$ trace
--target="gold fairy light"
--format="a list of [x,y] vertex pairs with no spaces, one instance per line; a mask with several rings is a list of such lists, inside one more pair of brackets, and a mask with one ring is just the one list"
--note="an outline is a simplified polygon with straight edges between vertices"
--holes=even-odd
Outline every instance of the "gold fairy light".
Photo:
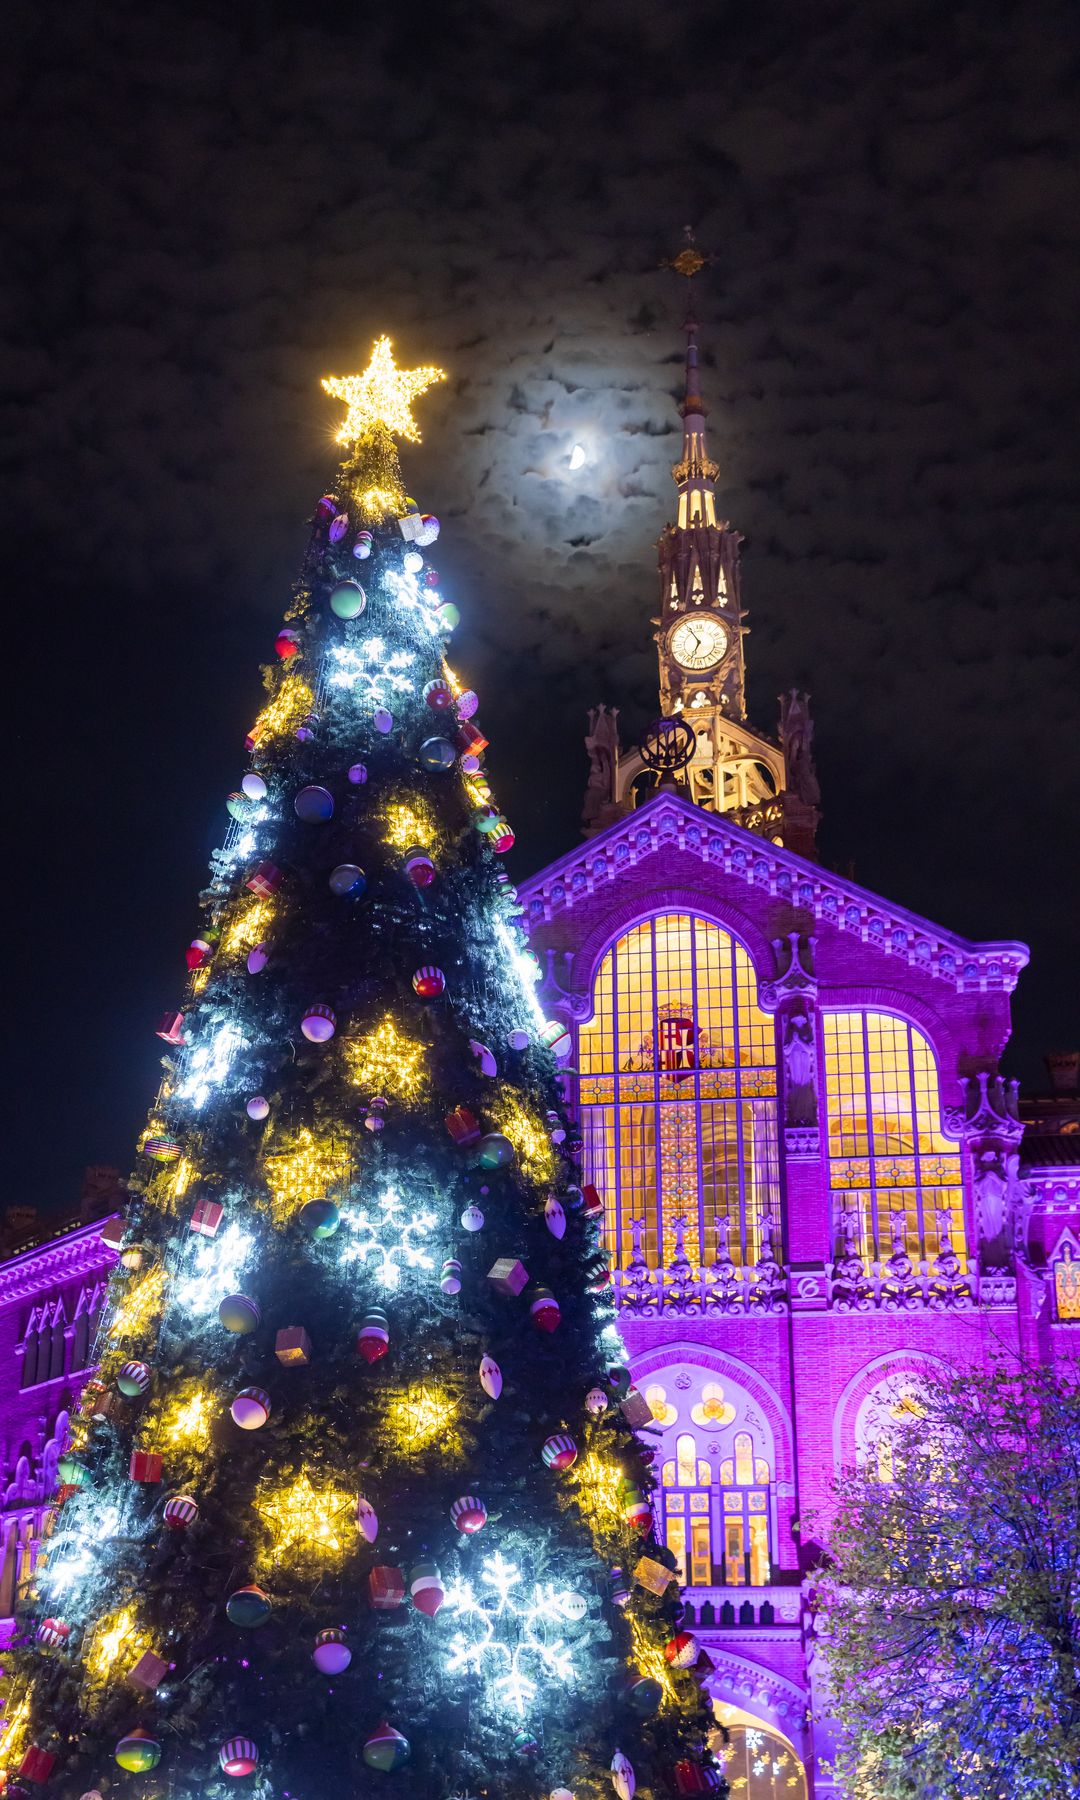
[[8,1773],[19,1766],[26,1748],[29,1734],[31,1689],[27,1683],[20,1693],[17,1701],[9,1707],[3,1725],[2,1752],[2,1771]]
[[267,1560],[277,1565],[284,1559],[294,1563],[340,1558],[355,1539],[355,1496],[331,1486],[315,1489],[306,1470],[294,1482],[257,1496],[253,1503],[271,1538]]
[[397,436],[418,443],[422,435],[412,415],[412,403],[434,383],[445,379],[445,371],[431,364],[411,370],[399,369],[395,363],[390,338],[384,335],[375,341],[367,369],[361,374],[342,378],[325,377],[321,384],[325,392],[346,404],[346,416],[334,437],[342,445],[354,445],[375,432],[380,426]]
[[270,1195],[272,1216],[276,1224],[284,1223],[299,1206],[311,1200],[324,1198],[329,1188],[342,1177],[346,1164],[344,1153],[332,1142],[319,1142],[307,1127],[301,1127],[290,1150],[264,1156],[263,1172]]
[[121,1656],[130,1667],[149,1646],[149,1635],[139,1628],[133,1608],[129,1606],[123,1606],[101,1618],[93,1630],[84,1664],[87,1677],[93,1683],[103,1682],[109,1678]]
[[530,1176],[539,1181],[553,1181],[557,1173],[557,1161],[547,1131],[537,1118],[532,1114],[514,1096],[504,1096],[493,1114],[498,1128],[514,1145],[520,1165]]
[[427,1082],[423,1046],[402,1036],[388,1014],[379,1025],[364,1036],[343,1040],[343,1051],[350,1080],[369,1095],[393,1095],[407,1100],[417,1098]]
[[209,1444],[214,1408],[210,1397],[205,1390],[195,1387],[177,1396],[164,1413],[159,1426],[151,1430],[154,1443],[149,1443],[144,1447],[153,1448],[159,1435],[175,1448],[190,1451],[204,1450]]
[[314,707],[314,693],[310,686],[298,675],[290,675],[283,680],[276,694],[260,712],[251,730],[250,738],[261,745],[268,739],[294,731],[301,720]]
[[579,1505],[598,1537],[621,1536],[624,1528],[621,1491],[625,1478],[624,1469],[590,1450],[568,1472],[568,1480],[575,1490]]
[[644,1621],[635,1611],[628,1610],[626,1616],[629,1622],[632,1642],[631,1656],[641,1675],[656,1680],[660,1686],[662,1694],[662,1704],[673,1704],[678,1699],[669,1664],[661,1648],[655,1641],[651,1641]]
[[222,937],[221,948],[227,954],[246,953],[263,941],[273,920],[274,907],[267,897],[252,896],[230,921]]
[[384,840],[390,847],[403,851],[416,847],[429,849],[435,837],[435,825],[429,810],[425,807],[394,804],[387,807],[385,812],[386,826]]
[[454,1453],[461,1447],[455,1423],[458,1411],[458,1402],[442,1389],[421,1382],[393,1400],[388,1410],[388,1427],[404,1451],[414,1452],[437,1445],[443,1453]]
[[145,1335],[160,1319],[166,1278],[164,1270],[159,1264],[148,1270],[123,1291],[109,1326],[109,1337],[115,1340]]

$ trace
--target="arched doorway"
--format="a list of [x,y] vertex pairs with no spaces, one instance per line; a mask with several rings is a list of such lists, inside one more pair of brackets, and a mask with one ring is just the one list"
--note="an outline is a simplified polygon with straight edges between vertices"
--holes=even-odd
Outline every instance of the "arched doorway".
[[711,1740],[712,1746],[724,1769],[734,1800],[807,1800],[808,1790],[805,1769],[791,1741],[774,1726],[733,1705],[714,1699],[713,1706],[718,1723],[727,1733],[727,1743],[719,1730]]

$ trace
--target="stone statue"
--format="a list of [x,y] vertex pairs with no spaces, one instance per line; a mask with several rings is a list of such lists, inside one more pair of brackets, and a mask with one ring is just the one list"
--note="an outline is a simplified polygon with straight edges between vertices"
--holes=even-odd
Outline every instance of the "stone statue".
[[591,761],[583,810],[583,822],[590,823],[615,799],[615,778],[619,751],[618,710],[601,704],[588,711],[588,733],[584,742]]
[[786,1124],[790,1126],[812,1126],[817,1125],[816,1052],[813,1020],[804,1008],[787,1015],[783,1028],[783,1057],[785,1074]]
[[815,807],[820,803],[821,795],[812,755],[813,726],[809,710],[809,696],[794,689],[780,697],[781,714],[780,732],[785,764],[786,787],[804,804]]

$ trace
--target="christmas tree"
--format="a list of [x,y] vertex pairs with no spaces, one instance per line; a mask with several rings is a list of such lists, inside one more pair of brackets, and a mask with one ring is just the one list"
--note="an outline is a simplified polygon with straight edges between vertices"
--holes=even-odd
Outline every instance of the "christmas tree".
[[405,496],[394,437],[417,438],[411,403],[442,371],[398,369],[383,338],[363,375],[323,384],[346,404],[339,482],[316,506],[307,553],[266,679],[268,697],[245,742],[251,764],[226,803],[233,822],[213,862],[182,1008],[161,1020],[165,1073],[146,1131],[90,1383],[63,1463],[54,1523],[5,1676],[3,1759],[10,1796],[46,1782],[54,1795],[254,1795],[306,1800],[349,1794],[598,1796],[697,1792],[722,1785],[703,1743],[708,1726],[669,1552],[652,1541],[648,1459],[631,1430],[650,1416],[621,1362],[594,1192],[576,1185],[578,1145],[560,1100],[559,1065],[570,1039],[542,1014],[515,895],[498,859],[514,840],[481,770],[486,741],[443,652],[458,615],[422,556],[440,528]]

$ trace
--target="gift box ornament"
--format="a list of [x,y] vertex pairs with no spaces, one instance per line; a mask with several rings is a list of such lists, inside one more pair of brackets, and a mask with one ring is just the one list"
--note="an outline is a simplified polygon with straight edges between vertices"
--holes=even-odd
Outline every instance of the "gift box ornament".
[[197,1201],[193,1209],[190,1225],[191,1230],[197,1234],[213,1239],[218,1232],[224,1213],[223,1203],[204,1198]]
[[279,890],[282,880],[282,874],[279,868],[270,861],[259,863],[244,885],[251,892],[261,897],[269,897]]
[[518,1259],[503,1257],[496,1260],[488,1272],[487,1280],[497,1291],[514,1298],[523,1291],[529,1279],[527,1270]]
[[169,1671],[169,1663],[151,1650],[146,1650],[126,1676],[127,1682],[145,1696],[154,1693]]
[[279,1329],[275,1339],[275,1356],[278,1362],[286,1366],[307,1366],[311,1359],[311,1341],[303,1326],[292,1326]]
[[170,1011],[162,1015],[156,1028],[156,1035],[171,1046],[180,1046],[184,1044],[183,1034],[184,1016],[182,1012]]
[[628,1425],[635,1429],[639,1429],[654,1421],[655,1416],[647,1399],[637,1388],[632,1387],[620,1403],[622,1413]]
[[136,1482],[148,1484],[159,1483],[162,1478],[162,1456],[158,1453],[136,1449],[132,1451],[129,1467],[129,1478]]
[[368,1588],[370,1603],[375,1610],[392,1610],[402,1604],[405,1598],[406,1586],[404,1572],[399,1568],[387,1565],[376,1565],[368,1574]]
[[642,1556],[634,1568],[634,1582],[656,1596],[662,1596],[675,1578],[674,1572],[649,1556]]
[[458,1106],[445,1116],[445,1126],[453,1142],[460,1147],[470,1144],[478,1140],[481,1134],[480,1123],[474,1114],[466,1106]]
[[55,1754],[46,1751],[32,1744],[26,1750],[21,1761],[18,1772],[20,1779],[39,1784],[46,1782],[51,1774],[57,1760]]

